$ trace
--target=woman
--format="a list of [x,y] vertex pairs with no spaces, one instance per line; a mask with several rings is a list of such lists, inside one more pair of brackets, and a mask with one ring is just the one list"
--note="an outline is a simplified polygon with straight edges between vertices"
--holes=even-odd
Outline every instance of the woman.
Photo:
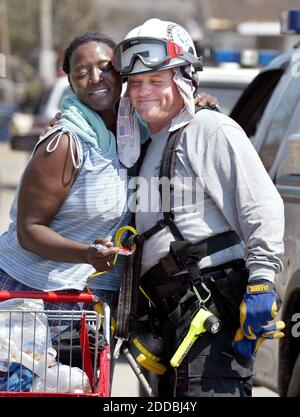
[[[121,256],[113,269],[112,261],[117,249],[113,248],[111,240],[119,226],[128,222],[126,206],[127,192],[126,183],[122,177],[122,166],[118,160],[114,135],[116,126],[117,106],[121,91],[121,81],[119,75],[113,68],[111,62],[114,42],[105,36],[94,33],[87,33],[82,36],[74,39],[66,51],[63,69],[67,73],[74,96],[66,99],[63,104],[64,110],[60,123],[40,139],[24,172],[11,209],[11,223],[7,232],[0,237],[0,284],[2,289],[35,290],[84,290],[88,277],[95,271],[106,271],[105,275],[101,276],[90,282],[90,287],[102,298],[115,306],[121,277],[122,263]],[[100,243],[108,248],[104,250],[97,250],[91,243]]]

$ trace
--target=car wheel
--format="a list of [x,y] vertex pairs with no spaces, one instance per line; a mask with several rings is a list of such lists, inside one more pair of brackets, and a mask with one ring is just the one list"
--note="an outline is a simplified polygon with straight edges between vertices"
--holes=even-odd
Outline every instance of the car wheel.
[[293,369],[287,392],[287,397],[300,397],[300,355],[299,353]]

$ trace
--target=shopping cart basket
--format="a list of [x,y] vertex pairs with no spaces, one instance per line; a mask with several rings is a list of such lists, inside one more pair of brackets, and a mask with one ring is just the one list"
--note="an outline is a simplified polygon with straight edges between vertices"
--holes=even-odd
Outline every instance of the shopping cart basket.
[[[22,306],[20,308],[6,309],[5,303],[0,303],[0,395],[9,397],[16,396],[20,397],[35,396],[45,397],[54,396],[77,396],[108,397],[110,393],[110,308],[107,304],[91,293],[46,292],[0,291],[0,301],[14,300]],[[77,310],[48,310],[44,309],[43,301],[53,303],[92,303],[96,302],[102,304],[103,315],[95,311]],[[74,389],[74,378],[76,382]]]

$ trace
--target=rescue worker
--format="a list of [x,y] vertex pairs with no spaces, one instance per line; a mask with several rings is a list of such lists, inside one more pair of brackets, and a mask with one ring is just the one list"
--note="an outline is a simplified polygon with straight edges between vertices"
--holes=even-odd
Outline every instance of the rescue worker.
[[[114,50],[114,65],[124,78],[128,78],[127,92],[120,100],[117,137],[119,157],[125,166],[132,167],[140,153],[140,143],[138,139],[136,118],[140,117],[150,128],[150,142],[141,165],[138,179],[140,183],[136,213],[136,225],[143,248],[141,263],[141,287],[153,306],[151,313],[164,339],[163,357],[167,370],[159,380],[157,396],[251,396],[253,362],[257,348],[266,338],[281,338],[284,322],[274,321],[277,310],[277,298],[274,283],[275,273],[282,271],[284,217],[282,201],[252,145],[240,126],[222,113],[208,109],[195,112],[193,94],[201,82],[200,62],[196,55],[194,44],[185,29],[175,23],[156,19],[151,19],[131,31]],[[197,338],[178,367],[171,367],[170,360],[182,341],[199,306],[204,306],[222,320],[221,330],[217,334],[204,333]],[[180,137],[176,150],[163,160],[174,158],[174,178],[179,179],[170,187],[171,194],[159,192],[162,157],[167,143],[180,131]],[[174,242],[187,244],[184,250],[176,252]],[[191,198],[177,199],[178,193],[184,196],[188,194]],[[193,256],[188,259],[185,255],[194,249]]]

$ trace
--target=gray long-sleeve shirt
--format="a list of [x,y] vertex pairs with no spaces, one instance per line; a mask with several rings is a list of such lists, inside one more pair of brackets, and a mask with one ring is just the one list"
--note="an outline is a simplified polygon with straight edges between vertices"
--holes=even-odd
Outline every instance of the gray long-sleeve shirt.
[[[186,128],[176,152],[175,176],[178,180],[175,184],[176,193],[174,199],[175,222],[185,239],[196,242],[211,236],[231,230],[235,230],[244,242],[211,255],[200,262],[200,267],[215,266],[234,259],[245,258],[247,266],[250,270],[250,279],[262,278],[274,280],[274,274],[282,270],[284,219],[283,202],[254,149],[241,127],[228,117],[222,114],[206,110],[202,110],[196,114],[195,118]],[[148,182],[142,181],[139,192],[140,206],[136,214],[136,225],[139,233],[146,231],[163,217],[161,209],[157,183],[163,150],[169,134],[167,128],[153,136],[139,175]],[[169,252],[169,244],[174,238],[167,226],[145,242],[142,263],[143,274]],[[192,196],[189,192],[193,188]]]

